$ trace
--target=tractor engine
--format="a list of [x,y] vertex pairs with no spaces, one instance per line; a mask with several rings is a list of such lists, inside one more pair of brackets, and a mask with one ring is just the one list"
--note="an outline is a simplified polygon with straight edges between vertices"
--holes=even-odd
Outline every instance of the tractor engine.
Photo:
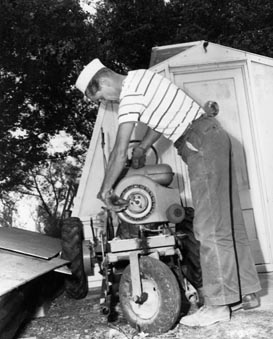
[[118,184],[115,189],[115,193],[124,199],[129,200],[129,207],[124,211],[117,213],[120,219],[127,223],[135,225],[157,223],[166,223],[168,222],[176,224],[182,221],[184,217],[184,210],[180,202],[180,197],[178,189],[172,188],[169,187],[173,179],[174,174],[170,166],[166,164],[158,164],[156,165],[146,165],[145,167],[138,169],[129,169],[126,175]]

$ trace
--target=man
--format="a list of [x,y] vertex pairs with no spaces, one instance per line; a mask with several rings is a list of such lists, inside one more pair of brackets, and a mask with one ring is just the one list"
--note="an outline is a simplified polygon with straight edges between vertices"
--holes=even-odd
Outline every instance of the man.
[[169,80],[148,70],[140,70],[132,71],[125,75],[118,74],[105,67],[97,58],[86,66],[77,79],[76,86],[81,92],[91,100],[98,101],[119,101],[118,119],[119,123],[115,144],[110,156],[105,175],[98,197],[105,203],[108,208],[118,211],[127,207],[127,202],[116,197],[112,189],[126,162],[128,145],[136,123],[140,121],[149,127],[146,134],[133,153],[133,162],[136,168],[142,166],[145,155],[150,146],[162,136],[172,141],[179,154],[188,166],[195,215],[193,227],[196,238],[200,243],[200,252],[203,286],[204,305],[196,313],[183,317],[180,322],[188,326],[208,326],[221,321],[226,321],[230,319],[230,305],[241,302],[243,309],[259,306],[255,293],[260,290],[260,285],[251,254],[241,210],[232,157],[231,143],[229,137],[213,116],[218,107],[210,103],[203,109],[179,88]]

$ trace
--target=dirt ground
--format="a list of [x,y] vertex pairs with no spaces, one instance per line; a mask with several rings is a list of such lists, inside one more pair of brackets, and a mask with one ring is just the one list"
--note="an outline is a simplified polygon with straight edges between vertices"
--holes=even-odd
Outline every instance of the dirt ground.
[[[33,319],[28,322],[21,329],[15,339],[102,339],[139,339],[143,338],[152,339],[172,339],[176,338],[191,339],[201,339],[205,338],[216,339],[271,339],[273,335],[273,311],[266,311],[257,309],[249,311],[239,310],[233,313],[232,317],[230,322],[222,323],[206,328],[188,328],[179,324],[172,330],[167,333],[156,336],[150,336],[145,333],[139,333],[127,324],[121,313],[115,323],[108,323],[106,317],[101,314],[99,303],[99,295],[97,291],[90,291],[87,297],[81,300],[73,300],[68,298],[63,293],[52,302],[49,309],[44,317]],[[118,305],[116,310],[120,311]]]

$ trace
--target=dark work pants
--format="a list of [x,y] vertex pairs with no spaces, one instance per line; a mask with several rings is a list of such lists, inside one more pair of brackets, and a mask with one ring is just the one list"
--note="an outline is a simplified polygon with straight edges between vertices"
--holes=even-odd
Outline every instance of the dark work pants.
[[226,305],[240,301],[240,296],[260,290],[260,284],[251,253],[240,204],[238,189],[232,157],[231,143],[228,135],[214,117],[203,117],[193,122],[190,128],[175,143],[178,152],[188,167],[193,203],[195,214],[193,224],[194,233],[196,238],[200,243],[200,257],[205,305]]
[[[202,287],[202,275],[200,261],[200,245],[194,236],[193,227],[194,210],[190,207],[185,207],[185,217],[182,222],[176,224],[176,233],[180,241],[180,249],[183,257],[182,268],[184,275],[193,286],[200,291]],[[183,235],[182,237],[179,235]]]

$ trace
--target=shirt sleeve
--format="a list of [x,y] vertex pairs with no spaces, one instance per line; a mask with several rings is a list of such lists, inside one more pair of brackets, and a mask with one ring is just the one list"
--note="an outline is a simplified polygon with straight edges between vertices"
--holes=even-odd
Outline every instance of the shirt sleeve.
[[143,102],[143,96],[141,95],[135,94],[137,95],[130,95],[123,98],[120,103],[118,113],[118,118],[119,124],[126,122],[137,122],[139,121],[142,114],[145,109],[145,106]]

